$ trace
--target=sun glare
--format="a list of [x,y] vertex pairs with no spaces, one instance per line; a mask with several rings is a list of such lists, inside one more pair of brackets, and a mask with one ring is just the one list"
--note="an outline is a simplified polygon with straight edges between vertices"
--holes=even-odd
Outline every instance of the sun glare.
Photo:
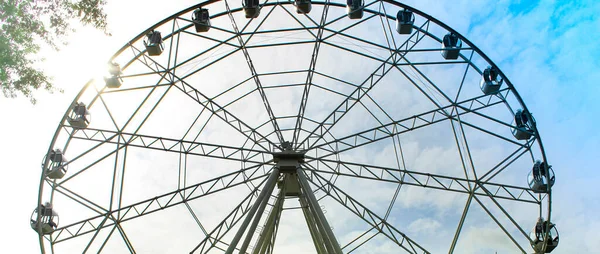
[[76,92],[80,89],[91,79],[95,80],[96,85],[103,87],[104,83],[103,79],[108,73],[107,61],[115,50],[114,43],[112,42],[114,38],[106,36],[100,32],[89,29],[80,29],[69,37],[69,44],[59,51],[54,52],[49,49],[45,49],[46,61],[41,65],[54,79],[55,84],[67,92]]

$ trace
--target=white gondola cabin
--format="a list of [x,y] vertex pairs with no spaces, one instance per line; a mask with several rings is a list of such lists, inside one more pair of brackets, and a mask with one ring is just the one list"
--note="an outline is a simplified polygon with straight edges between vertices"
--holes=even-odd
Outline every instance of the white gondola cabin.
[[452,33],[448,33],[443,37],[442,42],[442,56],[447,60],[453,60],[458,59],[461,47],[462,47],[462,42],[457,34]]
[[196,32],[207,32],[210,28],[210,17],[208,9],[200,8],[196,9],[193,13],[192,20],[194,24]]
[[245,13],[245,17],[250,19],[252,18],[256,18],[259,16],[261,7],[260,6],[259,0],[243,0],[243,9]]
[[530,125],[532,123],[533,119],[531,119],[531,115],[527,112],[519,109],[515,114],[515,122],[516,128],[513,128],[512,131],[514,137],[519,140],[527,140],[533,135]]
[[559,241],[559,235],[557,230],[554,224],[548,221],[544,221],[544,218],[539,218],[538,221],[530,234],[531,245],[536,253],[549,253],[553,251],[558,245]]
[[552,167],[543,162],[537,160],[528,176],[528,183],[532,191],[536,193],[547,193],[549,188],[553,186],[555,182],[555,175]]
[[63,153],[60,149],[55,149],[50,152],[47,159],[45,156],[43,163],[42,161],[42,167],[44,162],[48,159],[48,163],[44,169],[46,174],[48,178],[53,179],[61,179],[66,173],[68,169],[67,165],[68,161],[65,157]]
[[156,56],[160,55],[163,51],[164,47],[161,34],[159,31],[151,31],[146,35],[146,39],[144,40],[144,44],[148,53],[148,55],[152,56]]
[[120,76],[122,72],[121,71],[120,65],[117,63],[109,63],[108,65],[108,69],[110,76],[106,77],[104,77],[105,83],[107,88],[119,88],[122,84],[122,80]]
[[76,103],[72,109],[67,119],[69,123],[73,128],[82,129],[87,128],[87,127],[90,123],[91,119],[91,115],[87,109],[86,105],[84,103],[80,102],[81,103]]
[[347,0],[347,16],[351,19],[360,19],[363,17],[364,1],[362,0]]
[[489,66],[484,71],[482,75],[482,79],[480,83],[480,87],[483,93],[487,95],[494,94],[498,93],[503,82],[503,79],[499,77],[499,74],[497,70],[493,67]]
[[399,34],[410,34],[412,33],[413,25],[415,20],[415,16],[413,12],[407,9],[402,10],[398,11],[396,19],[396,29]]
[[294,0],[294,5],[296,8],[296,12],[299,14],[306,14],[310,13],[311,9],[312,9],[311,0]]
[[[37,232],[41,232],[43,234],[51,234],[58,226],[59,219],[58,214],[54,210],[51,203],[46,202],[45,204],[41,204],[39,207],[34,210],[31,216],[30,223],[31,227]],[[38,218],[38,213],[40,214],[39,219]]]

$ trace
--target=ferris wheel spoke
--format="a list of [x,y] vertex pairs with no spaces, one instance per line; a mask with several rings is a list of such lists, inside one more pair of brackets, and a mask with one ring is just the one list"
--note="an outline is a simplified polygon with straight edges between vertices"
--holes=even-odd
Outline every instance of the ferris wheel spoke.
[[[330,113],[301,143],[307,142],[307,147],[311,148],[318,144],[322,137],[332,129],[335,124],[341,120],[346,113],[386,75],[394,66],[388,63],[388,61],[396,56],[399,52],[395,52],[387,58],[387,60],[378,67],[363,81],[361,85],[354,90],[346,99],[339,104],[339,106]],[[419,33],[413,33],[399,48],[407,46],[412,42],[411,48],[417,45],[424,36],[419,37]],[[315,142],[309,143],[314,134]],[[413,43],[410,39],[416,35],[416,39]],[[405,52],[404,54],[400,54],[400,58],[407,53]]]
[[394,33],[389,21],[387,11],[385,8],[384,2],[380,0],[379,5],[379,11],[378,11],[381,23],[388,47],[390,50],[398,48],[397,47],[396,42],[394,37],[393,34]]
[[[462,124],[460,120],[460,116],[456,116],[458,120],[450,122],[454,136],[455,141],[463,170],[466,179],[471,179],[478,180],[475,168],[469,148],[466,136]],[[468,185],[469,190],[473,190],[473,186],[470,182]]]
[[[344,32],[349,29],[378,16],[381,20],[385,17],[388,17],[387,13],[381,13],[381,11],[377,12],[371,10],[365,9],[365,11],[372,14],[370,16],[343,28],[338,30],[334,30],[329,28],[324,29],[332,34],[328,36],[323,39],[325,41],[337,36],[341,35],[343,40],[345,36],[349,39],[373,46],[377,48],[392,52],[401,52],[396,45],[395,39],[390,35],[392,42],[390,43],[388,35],[385,28],[389,28],[389,22],[388,22],[388,27],[386,27],[384,23],[382,23],[388,46],[386,46],[367,40],[354,36]],[[385,60],[378,59],[366,54],[352,51],[366,57],[383,62]],[[331,42],[331,43],[327,42],[330,45],[335,47],[338,46]],[[347,48],[342,47],[342,49],[351,50]],[[397,60],[394,56],[393,61]],[[382,6],[380,3],[380,10]],[[337,21],[337,19],[333,21]],[[391,31],[391,29],[388,30]]]
[[[413,71],[413,75],[415,69],[420,76],[412,75],[415,78],[411,78],[408,73],[397,65],[393,67],[397,70],[416,88],[432,103],[437,107],[441,109],[443,104],[439,100],[431,88],[433,87],[435,91],[442,95],[447,103],[452,103],[452,100],[437,86],[428,78],[414,65],[405,57],[401,58],[408,63],[408,66],[412,67],[411,71]],[[418,85],[420,84],[414,79],[417,79],[423,85]],[[421,78],[424,78],[427,82],[423,82]]]
[[[467,64],[464,72],[462,76],[460,84],[454,100],[453,102],[457,102],[459,98],[463,88],[466,78],[468,73],[471,68],[475,69],[478,73],[482,73],[481,72],[474,64]],[[471,53],[468,59],[468,62],[472,63],[472,60],[475,53],[475,50],[471,50]]]
[[[436,61],[412,62],[406,57],[402,58],[403,62],[394,66],[399,71],[432,102],[439,107],[439,99],[436,97],[435,92],[443,97],[443,100],[450,103],[457,102],[460,91],[466,78],[467,71],[471,67],[476,68],[471,60],[475,51],[470,48],[462,48],[462,50],[470,50],[471,52],[469,59],[462,55],[461,54],[462,61],[446,61],[442,62]],[[466,64],[467,67],[460,83],[456,98],[453,101],[448,94],[447,94],[426,75],[421,70],[418,66],[426,65],[439,65],[442,64]],[[401,66],[408,66],[411,73],[402,70]],[[421,87],[414,79],[418,80],[422,85]],[[427,49],[421,49],[418,51],[430,51]],[[430,49],[433,51],[439,51],[439,47],[438,49]],[[411,74],[414,78],[410,78],[408,74]],[[423,33],[430,33],[427,31],[423,31]],[[426,90],[431,92],[427,94]]]
[[[406,166],[405,162],[404,153],[401,142],[399,137],[395,136],[397,138],[393,139],[394,153],[396,161],[397,168],[406,170]],[[404,173],[400,174],[400,182],[397,187],[391,200],[385,215],[384,219],[388,220],[387,219],[390,215],[395,204],[397,200],[401,189],[403,185],[402,184],[404,181],[406,175],[407,174]]]
[[[172,73],[172,71],[167,69],[152,59],[150,59],[151,63],[155,63],[156,67],[170,74],[175,79],[173,85],[175,87],[197,102],[202,106],[224,121],[229,125],[267,151],[271,151],[273,149],[265,147],[260,143],[267,142],[269,147],[278,147],[274,143],[262,135],[253,128],[218,104],[213,100],[188,83],[183,79]],[[152,65],[146,64],[148,68],[152,69]]]
[[[204,51],[176,64],[171,68],[166,69],[172,70],[176,69],[217,48],[226,45],[235,48],[235,49],[224,56],[212,62],[201,67],[195,68],[197,69],[182,76],[181,75],[181,79],[184,79],[190,76],[236,52],[243,48],[230,42],[237,38],[241,35],[251,35],[244,43],[245,45],[252,36],[252,35],[261,33],[257,27],[254,31],[248,32],[244,32],[250,23],[249,21],[242,29],[239,33],[225,29],[215,25],[211,25],[211,28],[224,32],[233,35],[225,39],[217,39],[186,31],[192,24],[187,25],[182,27],[177,30],[174,30],[171,34],[167,35],[164,39],[168,39],[173,37],[182,33],[187,34],[217,42],[219,43],[211,47]],[[145,51],[139,50],[134,50],[135,60],[142,56],[145,56]],[[188,22],[193,23],[189,20],[181,17],[177,17],[177,19],[184,20]],[[288,30],[272,30],[271,32],[277,32],[286,31]],[[131,62],[124,65],[128,66]],[[224,15],[222,12],[219,16]]]
[[[289,17],[296,21],[300,26],[301,27],[295,28],[291,28],[288,30],[304,30],[309,33],[310,33],[316,40],[317,36],[312,30],[316,29],[320,29],[319,25],[313,18],[308,15],[303,15],[315,26],[308,26],[303,23],[287,8],[285,4],[281,4],[277,6],[279,6],[287,13]],[[281,31],[279,30],[272,30],[275,31]],[[324,7],[328,9],[328,6]]]
[[330,197],[339,203],[344,207],[362,219],[370,225],[377,228],[379,232],[383,234],[403,249],[410,253],[429,253],[429,252],[396,228],[383,219],[356,200],[337,187],[324,177],[314,171],[309,170],[309,172],[304,173],[310,173],[307,177],[309,181],[318,186],[323,186],[323,191]]
[[[346,252],[346,254],[349,254],[358,249],[363,245],[372,239],[376,236],[380,234],[380,232],[375,232],[371,234],[368,234],[372,231],[380,228],[380,225],[376,225],[371,227],[360,235],[343,246],[342,249],[346,249],[347,248],[356,242],[357,243],[355,247]],[[364,241],[360,239],[365,238]]]
[[[260,164],[233,172],[183,188],[142,201],[110,211],[106,213],[87,219],[56,229],[56,237],[54,243],[58,243],[67,240],[105,228],[114,224],[113,220],[106,223],[107,218],[115,214],[121,214],[115,220],[119,222],[123,222],[187,202],[225,190],[245,183],[263,178],[270,174],[264,170],[265,164]],[[98,223],[99,219],[102,222]]]
[[524,249],[516,240],[507,230],[502,223],[498,221],[498,220],[480,200],[478,197],[473,197],[479,204],[490,217],[502,230],[513,243],[519,248],[522,253],[528,253]]
[[[205,96],[194,87],[184,82],[181,82],[175,85],[178,89],[200,104],[226,123],[235,129],[247,138],[266,151],[271,151],[278,146],[269,139],[263,135],[254,128],[251,127],[243,121],[210,99]],[[262,144],[267,142],[266,146]]]
[[[235,33],[232,31],[223,28],[213,24],[211,26],[212,29],[218,30],[232,35],[228,39],[222,40],[217,39],[199,34],[186,31],[191,27],[194,26],[193,21],[179,16],[173,18],[174,24],[170,34],[166,35],[161,39],[166,40],[170,39],[173,40],[173,37],[183,34],[201,38],[220,43],[207,51],[216,47],[223,45],[223,44],[234,47],[238,46],[228,42],[235,38]],[[184,64],[188,61],[192,60],[199,56],[203,54],[201,53],[184,62],[180,62],[179,65]],[[186,22],[189,22],[189,24],[181,26],[176,22],[181,20]],[[133,59],[134,60],[147,51],[142,51],[144,52],[140,52],[140,55],[136,55]],[[178,65],[174,65],[173,69],[179,67]],[[179,28],[175,29],[175,27],[176,26]],[[125,65],[126,67],[129,63]]]
[[328,0],[324,5],[323,10],[318,28],[317,34],[315,40],[315,44],[313,49],[306,79],[306,83],[304,87],[301,99],[295,126],[291,143],[298,148],[300,144],[297,144],[302,126],[302,120],[304,116],[308,100],[308,98],[317,61],[325,24],[327,19],[329,7]]
[[391,65],[395,64],[391,61],[391,58],[381,58],[378,56],[374,56],[370,54],[364,53],[344,46],[338,45],[340,44],[336,42],[332,42],[323,40],[322,43],[332,47],[358,55],[368,59],[373,60],[382,64],[387,64]]
[[186,202],[184,204],[187,209],[194,220],[205,236],[207,236],[209,235],[204,226],[201,222],[196,213],[189,204],[190,203]]
[[[110,231],[107,236],[102,243],[99,249],[98,248],[98,253],[101,253],[104,248],[108,242],[110,238],[114,232],[116,228],[116,225],[114,225]],[[87,245],[89,246],[92,242],[91,242]]]
[[118,230],[119,234],[121,235],[122,239],[124,242],[130,253],[135,254],[136,252],[133,246],[133,245],[129,239],[129,238],[122,227],[120,223],[120,222],[116,221],[115,226]]
[[[339,38],[345,41],[348,39],[352,41],[355,41],[366,44],[378,49],[389,51],[392,53],[420,52],[435,51],[439,51],[439,48],[418,48],[420,49],[409,48],[407,43],[405,43],[404,47],[398,47],[394,41],[394,46],[386,46],[342,32],[339,30],[333,30],[325,27],[325,30],[334,34],[343,37]],[[385,60],[371,56],[367,54],[363,53],[358,53],[361,55],[372,59],[381,62],[385,62]],[[332,46],[337,47],[333,41],[327,41],[323,40]],[[400,66],[408,64],[404,63],[395,62],[395,64]],[[347,50],[351,50],[345,47],[339,46],[341,50],[342,49]],[[395,57],[391,60],[395,61],[399,58]],[[416,65],[420,65],[425,63],[413,63]],[[326,38],[328,39],[332,38],[333,34]],[[371,18],[376,16],[374,14]],[[401,49],[405,47],[407,49]],[[439,63],[445,63],[444,61]],[[353,44],[351,43],[345,43],[348,44]]]
[[[97,99],[98,97],[101,103],[101,104],[108,114],[109,118],[113,124],[116,129],[119,129],[119,127],[108,106],[104,100],[101,91],[105,89],[98,90],[96,87],[95,89],[97,94],[96,97]],[[90,108],[92,106],[91,102],[90,104]]]
[[[86,253],[88,251],[92,244],[96,239],[99,233],[103,228],[111,226],[112,225],[107,225],[105,224],[108,220],[110,216],[107,215],[100,217],[103,218],[101,222],[95,230],[94,234],[93,235],[83,251],[82,252],[82,253]],[[115,227],[113,224],[113,228],[109,234],[109,236],[113,234],[111,233],[114,232]],[[58,236],[57,236],[53,245],[57,243]]]
[[[493,100],[494,96],[482,95],[454,104],[448,105],[439,109],[435,109],[416,115],[399,120],[383,125],[363,131],[328,142],[323,142],[312,147],[314,149],[324,150],[324,154],[318,158],[322,158],[336,154],[379,141],[405,133],[437,123],[451,119],[459,115],[463,115],[471,112],[480,110],[502,103],[502,100]],[[462,105],[469,109],[460,112],[456,109],[456,105]],[[332,146],[337,148],[337,150],[330,150],[325,147]],[[450,115],[446,114],[449,109]],[[386,131],[389,129],[393,130],[390,132]],[[516,143],[520,146],[524,145]]]
[[[497,124],[502,125],[505,127],[510,128],[517,128],[517,126],[513,124],[509,123],[482,113],[474,111],[473,114],[477,116],[493,122]],[[459,108],[465,110],[469,110],[465,108],[464,107],[464,106],[458,106]],[[501,98],[505,98],[507,96],[503,96],[497,95]],[[506,91],[509,92],[510,92],[510,90]]]
[[[530,188],[489,182],[483,183],[473,179],[461,178],[408,170],[369,165],[357,163],[326,159],[315,159],[322,167],[311,165],[313,158],[307,158],[307,164],[311,167],[307,170],[323,175],[327,175],[357,178],[368,180],[402,184],[427,188],[432,189],[469,194],[473,193],[480,196],[490,196],[507,200],[536,204],[541,202],[536,195]],[[486,186],[488,191],[478,188],[469,189],[469,185]]]
[[519,231],[526,239],[530,239],[527,233],[523,229],[516,221],[506,210],[498,201],[488,189],[483,184],[479,183],[479,187],[484,191],[489,199],[495,204],[497,208],[499,208],[502,212],[511,222]]
[[53,184],[55,183],[48,181],[50,180],[46,180],[46,181],[55,191],[68,198],[93,211],[98,214],[103,214],[109,211],[105,208],[80,195],[61,185]]
[[467,199],[465,206],[462,213],[461,218],[457,226],[456,232],[455,232],[453,240],[449,249],[449,254],[453,254],[461,232],[462,232],[462,228],[463,226],[473,198],[474,196],[472,192]]
[[[190,253],[208,253],[224,237],[243,217],[244,219],[246,215],[251,209],[255,203],[255,196],[258,200],[258,194],[259,187],[265,184],[268,178],[265,178],[224,218],[211,232],[207,234],[203,240],[190,251]],[[233,248],[237,250],[237,246]]]
[[[514,145],[522,147],[527,145],[527,143],[523,144],[513,140],[513,139],[506,137],[491,131],[472,123],[467,121],[461,121],[457,118],[463,114],[458,114],[454,116],[451,118],[455,121],[460,121],[461,125],[470,127],[480,132],[490,135]],[[474,111],[470,110],[464,112],[472,113]],[[535,140],[535,136],[531,139]],[[516,126],[515,126],[511,128],[516,128]]]
[[[231,47],[238,48],[239,48],[239,46],[229,42],[230,40],[234,39],[235,35],[236,34],[231,31],[218,27],[219,26],[212,26],[210,27],[221,31],[232,33],[230,34],[234,35],[229,38],[231,39],[221,40],[217,39],[197,33],[190,32],[184,29],[186,29],[194,25],[190,24],[181,28],[181,29],[182,30],[177,32],[183,33],[190,36],[197,37],[208,40],[226,45]],[[189,59],[193,61],[193,58]],[[175,65],[176,69],[177,65]],[[179,65],[181,64],[180,62]]]
[[[414,49],[414,46],[423,38],[428,34],[429,24],[429,20],[425,21],[421,26],[417,28],[417,32],[412,34],[398,47],[395,42],[393,47],[390,45],[386,46],[361,38],[345,33],[343,32],[359,24],[377,16],[381,17],[383,15],[378,12],[370,11],[373,15],[359,21],[339,30],[334,30],[327,28],[324,29],[332,34],[324,38],[323,42],[331,46],[344,50],[384,63],[390,63],[390,58],[393,65],[404,65],[398,61],[408,52],[435,51],[439,51],[439,48],[431,49]],[[331,37],[342,35],[341,39],[346,39],[343,37],[359,42],[370,45],[377,48],[388,51],[392,54],[392,57],[384,60],[371,55],[356,51],[349,48],[338,45],[334,42],[329,40]],[[412,41],[413,37],[416,37],[416,41]],[[404,54],[401,56],[397,55],[399,54]],[[376,53],[370,52],[372,54]]]
[[483,182],[488,182],[491,180],[509,166],[524,155],[531,152],[532,143],[536,142],[534,138],[526,143],[526,146],[519,147],[509,155],[480,177],[479,180]]
[[270,156],[269,152],[239,147],[228,146],[192,141],[137,134],[107,130],[89,128],[87,129],[78,131],[73,133],[73,139],[92,141],[135,147],[164,151],[179,153],[184,153],[188,154],[221,159],[257,163],[264,163],[268,161]]
[[[219,30],[225,31],[233,35],[224,40],[212,39],[219,42],[218,44],[213,46],[208,49],[181,62],[173,67],[173,69],[178,68],[203,55],[223,45],[227,45],[233,47],[235,49],[221,57],[203,66],[198,66],[195,70],[185,74],[186,75],[181,76],[181,79],[185,79],[190,76],[223,59],[228,56],[241,50],[242,50],[242,47],[229,42],[243,35],[251,35],[244,42],[246,45],[250,39],[253,35],[261,33],[257,27],[254,31],[244,32],[250,23],[249,21],[244,28],[238,33],[224,29],[216,27]],[[288,30],[272,30],[271,32],[282,32]],[[244,46],[247,48],[263,46],[267,45],[259,45],[257,46]]]
[[[184,80],[189,77],[205,69],[235,53],[241,50],[241,48],[237,47],[232,50],[226,53],[220,53],[221,56],[212,61],[209,62],[201,66],[197,66],[193,71],[189,71],[181,76],[180,77],[181,80]],[[219,50],[216,49],[224,45],[230,45],[226,42],[233,40],[236,36],[231,36],[233,37],[227,39],[216,45],[206,50],[179,63],[172,68],[173,69],[181,68],[187,64],[194,64],[190,62],[195,60],[211,51],[215,54],[214,52]],[[206,59],[210,58],[213,55],[210,55],[205,58]]]
[[[333,33],[333,34],[327,36],[327,37],[323,38],[323,40],[327,40],[331,38],[344,31],[356,26],[357,25],[367,21],[378,15],[378,13],[366,8],[377,3],[379,1],[372,1],[364,6],[364,11],[373,14],[366,18],[363,18],[341,29],[334,31],[326,28],[324,29]],[[344,14],[339,16],[324,24],[324,27],[330,26],[334,23],[344,19],[348,16]],[[329,6],[347,7],[345,5],[338,3],[332,3],[328,1],[324,2],[322,1],[316,3],[321,4],[326,4]]]
[[[122,146],[116,149],[109,152],[105,154],[101,157],[100,158],[95,160],[89,164],[82,168],[77,172],[73,174],[66,178],[61,179],[61,181],[56,185],[62,185],[69,181],[70,180],[85,172],[100,162],[113,155],[117,153],[126,147]],[[70,161],[71,164],[74,161]],[[95,148],[95,147],[91,149],[89,150],[91,150]],[[64,164],[67,165],[69,164]]]
[[[227,0],[224,1],[227,11],[229,17],[235,32],[237,34],[237,38],[249,68],[252,76],[260,94],[263,103],[272,123],[272,124],[280,143],[284,143],[284,139],[277,121],[267,97],[259,77],[246,46],[246,42],[242,39],[239,29],[228,5]],[[272,8],[267,14],[265,18],[260,22],[256,29],[257,31],[261,26],[264,23],[275,8]]]

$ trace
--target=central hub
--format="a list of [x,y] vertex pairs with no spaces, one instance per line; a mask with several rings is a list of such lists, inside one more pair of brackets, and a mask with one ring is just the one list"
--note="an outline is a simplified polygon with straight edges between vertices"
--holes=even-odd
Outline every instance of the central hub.
[[289,150],[285,150],[285,151],[273,153],[273,159],[279,169],[281,173],[295,173],[297,168],[300,163],[304,162],[305,151],[300,152]]
[[278,186],[285,194],[285,196],[299,196],[301,191],[300,190],[300,186],[298,181],[297,170],[304,161],[306,151],[294,151],[290,142],[284,142],[282,145],[283,151],[273,153],[273,160],[276,164],[275,166],[278,168],[283,177],[278,182]]

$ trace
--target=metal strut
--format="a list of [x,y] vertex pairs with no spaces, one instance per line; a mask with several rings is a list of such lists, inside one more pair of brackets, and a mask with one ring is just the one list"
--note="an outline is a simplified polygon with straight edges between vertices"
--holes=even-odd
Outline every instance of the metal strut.
[[273,191],[279,179],[279,185],[280,190],[269,214],[256,241],[252,254],[271,254],[273,251],[279,223],[280,223],[283,206],[286,196],[297,196],[316,250],[318,254],[342,254],[341,248],[310,187],[307,179],[298,163],[298,154],[294,153],[290,153],[285,156],[277,154],[273,156],[278,158],[278,163],[267,180],[262,191],[249,211],[225,253],[229,254],[233,254],[236,249],[238,244],[244,235],[246,235],[238,253],[247,253],[250,243],[253,238],[259,223]]
[[300,199],[300,203],[302,207],[303,214],[307,223],[309,230],[312,239],[318,254],[326,254],[327,252],[323,240],[323,238],[317,227],[308,205],[304,196],[303,195]]
[[285,200],[286,191],[285,186],[285,178],[280,187],[280,191],[277,197],[276,202],[272,209],[260,235],[258,239],[252,254],[262,254],[273,253],[275,239],[276,235],[276,231],[278,227],[280,221],[281,213],[283,209],[283,205]]
[[298,166],[297,171],[298,181],[303,194],[300,199],[305,198],[305,200],[308,204],[308,208],[311,213],[307,213],[313,216],[314,220],[319,231],[327,252],[331,254],[341,254],[343,253],[338,242],[337,241],[334,234],[321,209],[316,198],[315,197],[301,168]]
[[232,12],[228,4],[227,0],[224,1],[228,16],[229,16],[241,49],[251,72],[252,77],[256,84],[266,110],[269,116],[276,134],[280,143],[284,143],[284,139],[280,128],[278,124],[275,116],[269,102],[263,87],[260,81],[258,73],[256,71],[247,49],[246,44],[242,38],[242,36],[235,20],[232,14]]
[[[258,198],[240,227],[239,231],[236,234],[226,252],[226,254],[233,254],[236,247],[251,221],[254,217],[258,209],[257,221],[260,220],[260,217],[264,211],[267,202],[279,176],[279,170],[276,166],[271,173],[265,185]],[[252,232],[255,231],[258,222],[252,224],[252,227],[248,234],[247,238],[252,236]],[[242,246],[240,253],[246,253]],[[247,247],[246,241],[250,240],[245,240],[243,244]]]

